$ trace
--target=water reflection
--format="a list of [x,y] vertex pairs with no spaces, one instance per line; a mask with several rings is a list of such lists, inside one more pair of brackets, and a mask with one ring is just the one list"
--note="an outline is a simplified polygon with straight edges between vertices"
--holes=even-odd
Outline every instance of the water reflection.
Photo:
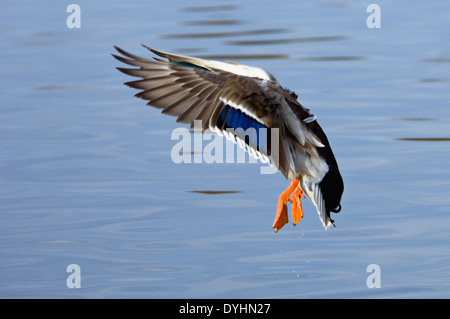
[[48,91],[61,90],[74,89],[74,87],[58,85],[47,85],[43,86],[38,86],[33,88],[34,90],[43,91]]
[[216,26],[231,25],[235,25],[243,23],[241,22],[243,21],[235,20],[196,20],[192,21],[188,21],[183,23],[184,25],[191,26]]
[[228,194],[232,194],[239,193],[242,191],[218,191],[206,190],[202,191],[198,190],[193,190],[188,192],[192,193],[205,194],[211,195]]
[[442,78],[422,78],[424,79],[419,79],[419,82],[425,83],[442,82],[449,82],[450,80],[450,79]]
[[186,12],[208,12],[227,11],[236,10],[238,7],[234,5],[213,5],[209,6],[192,6],[181,8],[181,11]]
[[439,120],[437,118],[419,117],[405,117],[401,118],[394,118],[394,120],[409,121],[435,121]]
[[429,142],[437,142],[450,141],[450,137],[401,137],[399,138],[395,138],[395,140],[402,141],[410,141]]
[[192,33],[188,33],[170,34],[162,35],[162,38],[167,39],[186,39],[209,38],[230,37],[239,36],[260,35],[264,35],[276,33],[284,33],[288,31],[287,29],[277,28],[272,29],[266,29],[246,30],[240,31],[218,32]]
[[423,62],[434,63],[450,63],[450,58],[442,57],[440,58],[429,58],[420,60]]
[[331,61],[359,61],[368,59],[368,57],[362,56],[329,56],[319,57],[313,56],[315,57],[306,57],[298,58],[298,60],[303,61],[318,61],[322,62]]
[[243,46],[252,45],[271,45],[280,44],[301,43],[318,42],[337,41],[341,41],[349,38],[345,36],[318,36],[316,37],[309,37],[291,38],[283,39],[255,40],[233,41],[228,41],[225,43],[232,45],[245,45]]

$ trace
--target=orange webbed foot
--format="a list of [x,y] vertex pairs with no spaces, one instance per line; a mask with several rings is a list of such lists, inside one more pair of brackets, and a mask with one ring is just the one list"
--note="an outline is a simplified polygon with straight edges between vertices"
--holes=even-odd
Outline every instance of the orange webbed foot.
[[[291,201],[289,196],[299,187],[298,182],[299,184],[299,179],[292,179],[288,187],[279,197],[277,206],[277,210],[275,220],[273,224],[273,227],[276,232],[284,226],[288,222],[287,205],[287,201]],[[296,223],[295,220],[298,219],[297,223],[301,218],[294,217],[294,223]],[[295,206],[298,206],[297,201]],[[300,205],[300,211],[301,209],[301,203]],[[303,216],[303,213],[300,214]],[[301,188],[300,191],[301,193]]]
[[302,191],[301,187],[298,185],[293,192],[292,201],[292,209],[293,225],[295,226],[302,218],[304,214],[302,209],[301,198],[305,198],[305,196]]
[[277,208],[277,211],[275,220],[273,224],[273,227],[275,231],[276,232],[284,226],[288,221],[287,206],[286,202],[281,201],[279,200]]

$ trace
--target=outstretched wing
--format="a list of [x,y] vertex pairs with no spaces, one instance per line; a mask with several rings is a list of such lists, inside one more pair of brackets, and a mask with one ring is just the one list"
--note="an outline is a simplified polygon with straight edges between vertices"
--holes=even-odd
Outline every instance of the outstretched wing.
[[118,60],[125,63],[140,68],[126,68],[118,67],[117,69],[122,72],[129,75],[142,78],[142,79],[124,83],[133,88],[142,90],[134,96],[150,101],[146,104],[163,110],[161,112],[168,115],[177,116],[177,122],[193,124],[193,120],[202,120],[203,128],[206,129],[210,126],[210,120],[215,111],[217,112],[219,108],[223,106],[218,98],[225,82],[225,78],[219,74],[207,71],[202,68],[186,67],[178,64],[174,64],[156,60],[152,60],[133,55],[117,47],[116,50],[124,56],[112,55]]
[[[304,154],[315,153],[314,147],[322,144],[312,132],[309,132],[305,124],[311,117],[310,113],[299,104],[293,105],[287,102],[285,96],[289,97],[291,93],[281,88],[273,77],[264,70],[239,64],[232,64],[170,54],[148,48],[152,52],[168,59],[148,59],[137,56],[115,47],[121,56],[113,54],[115,58],[122,62],[138,68],[117,68],[121,72],[141,79],[124,83],[129,86],[141,90],[136,96],[148,101],[148,105],[162,109],[162,113],[178,117],[176,121],[193,125],[195,120],[201,120],[203,130],[209,129],[234,141],[240,141],[251,155],[270,163],[287,177],[294,178],[298,174],[295,162],[295,155],[300,148]],[[277,139],[272,142],[271,129],[278,129]],[[248,134],[248,129],[254,129],[255,134]]]

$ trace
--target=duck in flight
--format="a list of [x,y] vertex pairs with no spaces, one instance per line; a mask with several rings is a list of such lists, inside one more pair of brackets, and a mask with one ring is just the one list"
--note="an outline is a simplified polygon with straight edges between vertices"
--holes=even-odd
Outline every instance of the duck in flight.
[[[268,162],[290,180],[289,186],[279,196],[273,229],[277,232],[288,222],[287,202],[291,202],[293,224],[296,225],[304,217],[300,198],[308,197],[316,208],[320,219],[325,229],[334,224],[329,212],[338,213],[341,209],[340,203],[344,188],[343,180],[339,171],[338,165],[327,138],[314,115],[297,101],[297,94],[280,86],[277,80],[265,70],[232,62],[228,63],[167,53],[144,46],[159,57],[149,59],[140,57],[115,47],[120,55],[112,54],[116,59],[133,67],[129,68],[117,67],[118,70],[128,75],[141,78],[124,84],[140,90],[135,96],[149,101],[147,105],[162,109],[163,114],[177,116],[177,122],[194,125],[194,121],[201,121],[203,130],[210,130],[216,133],[241,142],[249,153]],[[239,128],[246,130],[250,128],[256,129],[256,138],[241,135],[237,133]],[[275,143],[271,142],[271,134],[260,135],[261,128],[271,131],[277,129]]]

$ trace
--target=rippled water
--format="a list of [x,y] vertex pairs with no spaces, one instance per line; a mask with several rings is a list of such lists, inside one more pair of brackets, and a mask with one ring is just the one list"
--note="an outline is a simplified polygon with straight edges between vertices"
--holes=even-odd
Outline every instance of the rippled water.
[[[449,182],[450,132],[449,4],[443,0],[433,6],[416,0],[407,4],[381,0],[381,29],[366,28],[366,4],[353,2],[245,1],[174,1],[80,1],[81,29],[66,28],[66,4],[49,1],[21,1],[8,4],[0,13],[1,96],[0,135],[0,297],[125,298],[450,298]],[[331,142],[345,182],[342,212],[334,217],[337,227],[324,232],[313,206],[304,200],[305,218],[295,227],[287,225],[275,235],[271,227],[279,194],[289,184],[280,174],[260,175],[260,164],[173,164],[170,154],[175,141],[170,139],[171,131],[181,125],[132,96],[135,92],[121,83],[131,80],[114,69],[119,64],[111,56],[114,44],[137,54],[150,56],[140,43],[165,51],[253,64],[268,70],[284,85],[298,93],[300,101],[317,115]],[[68,264],[81,266],[81,288],[68,289],[66,284]],[[375,263],[381,267],[381,288],[367,288],[367,266]]]

